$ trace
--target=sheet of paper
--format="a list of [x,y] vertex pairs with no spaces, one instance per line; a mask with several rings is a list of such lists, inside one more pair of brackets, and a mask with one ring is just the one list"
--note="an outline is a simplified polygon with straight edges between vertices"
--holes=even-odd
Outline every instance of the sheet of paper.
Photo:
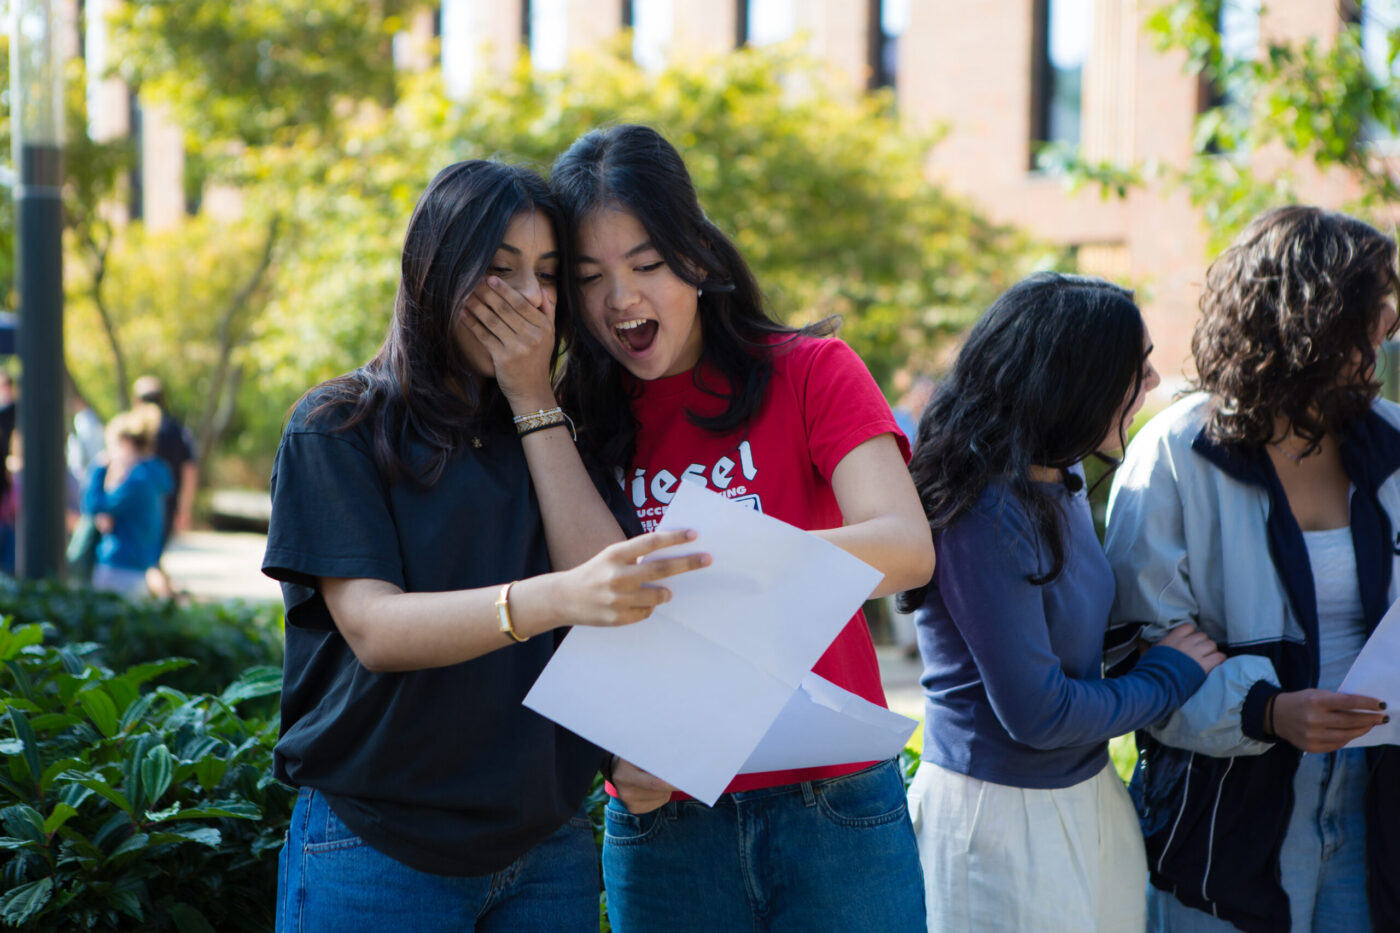
[[841,688],[813,673],[809,673],[739,771],[745,773],[815,767],[842,763],[885,760],[894,756],[903,748],[918,722],[884,708]]
[[679,553],[709,552],[712,566],[667,580],[674,597],[640,624],[608,629],[580,626],[572,630],[524,700],[525,705],[707,803],[713,803],[767,733],[814,664],[881,579],[880,572],[817,537],[690,483],[681,483],[659,528],[695,528],[699,538],[676,549]]
[[1378,745],[1400,745],[1400,695],[1400,601],[1392,605],[1370,636],[1340,686],[1339,692],[1376,698],[1385,701],[1391,714],[1391,722],[1374,727],[1364,735],[1348,743],[1347,748]]

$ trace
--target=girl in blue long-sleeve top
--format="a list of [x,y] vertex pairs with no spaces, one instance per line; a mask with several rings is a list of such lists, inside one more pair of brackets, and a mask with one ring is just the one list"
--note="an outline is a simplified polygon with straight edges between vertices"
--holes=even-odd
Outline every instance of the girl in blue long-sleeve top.
[[923,413],[911,468],[935,537],[938,568],[929,584],[902,597],[916,615],[926,701],[923,761],[909,791],[924,870],[929,930],[1142,930],[1147,866],[1131,803],[1107,756],[1106,740],[1162,718],[1183,702],[1222,659],[1212,642],[1188,624],[1173,629],[1124,678],[1101,679],[1101,663],[1114,579],[1096,537],[1078,463],[1087,456],[1122,448],[1127,425],[1158,378],[1149,360],[1150,338],[1130,292],[1098,279],[1046,274],[1024,280],[1000,297],[972,330],[952,372]]
[[173,490],[173,477],[163,461],[153,456],[153,443],[160,411],[142,408],[116,415],[106,428],[106,462],[93,467],[83,499],[83,511],[91,516],[103,536],[97,550],[92,582],[92,588],[134,597],[146,594],[146,571],[158,561],[162,543],[164,499]]

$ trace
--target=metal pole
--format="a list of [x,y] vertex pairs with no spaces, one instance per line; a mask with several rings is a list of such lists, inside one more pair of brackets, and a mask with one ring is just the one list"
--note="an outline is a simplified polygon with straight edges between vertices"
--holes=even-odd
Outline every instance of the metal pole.
[[16,187],[18,324],[17,347],[22,369],[17,408],[24,455],[16,557],[17,576],[30,579],[58,577],[63,569],[65,485],[63,394],[61,193],[62,63],[57,34],[59,24],[55,0],[11,0],[11,102],[14,157],[19,176]]

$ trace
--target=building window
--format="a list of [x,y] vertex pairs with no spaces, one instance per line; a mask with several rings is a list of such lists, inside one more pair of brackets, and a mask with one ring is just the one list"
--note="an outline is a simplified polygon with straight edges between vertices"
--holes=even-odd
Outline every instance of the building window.
[[743,48],[748,42],[748,30],[749,4],[748,0],[735,0],[735,40],[734,45],[735,49]]
[[895,87],[898,75],[898,41],[907,28],[910,5],[909,0],[869,0],[869,43],[868,48],[869,88]]
[[143,175],[144,153],[144,127],[143,114],[137,93],[131,90],[128,94],[128,125],[130,129],[130,138],[134,153],[134,160],[128,176],[129,180],[128,219],[133,222],[142,220],[144,215],[144,180]]
[[740,11],[744,16],[744,44],[758,46],[773,44],[787,40],[795,34],[796,14],[796,0],[748,0]]
[[634,61],[643,68],[649,70],[659,70],[665,67],[667,48],[671,42],[673,31],[673,11],[672,0],[634,0],[630,4],[633,21],[632,53]]
[[620,21],[622,28],[627,29],[633,28],[634,24],[634,7],[633,0],[621,0]]
[[[1374,81],[1379,85],[1400,86],[1400,57],[1392,60],[1390,52],[1390,37],[1400,26],[1400,0],[1362,0],[1358,18],[1363,58]],[[1367,138],[1373,141],[1388,141],[1398,139],[1395,131],[1385,127],[1375,120],[1370,120],[1367,129]]]
[[556,71],[563,68],[567,59],[567,0],[524,0],[522,4],[523,38],[527,43],[530,52],[532,68],[544,71]]
[[479,66],[478,36],[473,27],[472,18],[471,0],[442,0],[439,17],[442,77],[448,96],[455,100],[462,100],[470,93],[474,77]]
[[1092,38],[1093,0],[1035,0],[1033,30],[1031,134],[1032,146],[1031,160],[1033,169],[1039,148],[1048,145],[1078,147],[1081,138],[1082,80]]
[[[1239,123],[1249,120],[1250,94],[1245,80],[1234,75],[1236,67],[1257,57],[1260,43],[1260,22],[1261,0],[1221,0],[1218,25],[1221,47],[1221,73],[1202,82],[1200,112],[1223,107],[1231,122]],[[1207,142],[1207,152],[1219,152],[1219,142],[1214,138]]]

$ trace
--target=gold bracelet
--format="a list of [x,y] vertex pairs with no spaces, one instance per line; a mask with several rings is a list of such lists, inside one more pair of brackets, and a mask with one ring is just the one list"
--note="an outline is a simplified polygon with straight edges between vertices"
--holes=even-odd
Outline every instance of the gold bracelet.
[[514,626],[511,618],[508,599],[511,586],[517,581],[513,581],[503,586],[495,602],[499,623],[500,631],[516,642],[521,644],[527,640],[518,634]]

